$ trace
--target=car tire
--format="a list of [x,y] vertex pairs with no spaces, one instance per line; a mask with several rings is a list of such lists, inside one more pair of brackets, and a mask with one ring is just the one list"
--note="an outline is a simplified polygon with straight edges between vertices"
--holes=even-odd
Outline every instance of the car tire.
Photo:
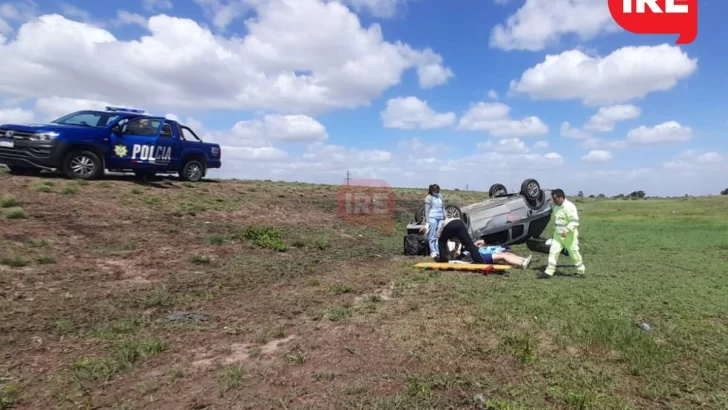
[[489,190],[489,197],[495,197],[504,196],[508,194],[507,189],[503,184],[498,184],[498,183],[492,185]]
[[542,189],[541,191],[540,185],[537,180],[533,179],[527,179],[522,182],[520,194],[527,199],[534,201],[538,200],[541,195]]
[[87,150],[75,150],[70,152],[65,156],[61,167],[61,171],[64,176],[69,179],[93,180],[100,178],[104,171],[102,162],[98,155],[91,151]]
[[445,207],[446,217],[447,218],[453,218],[462,219],[463,214],[461,210],[458,206],[454,205],[448,205]]
[[201,181],[204,175],[204,166],[200,161],[196,160],[188,160],[183,166],[180,172],[180,178],[185,181],[193,182],[197,182]]
[[529,208],[534,210],[538,209],[542,207],[545,201],[545,194],[543,190],[541,190],[540,189],[538,198],[536,200],[532,200],[528,198],[524,198],[526,203]]

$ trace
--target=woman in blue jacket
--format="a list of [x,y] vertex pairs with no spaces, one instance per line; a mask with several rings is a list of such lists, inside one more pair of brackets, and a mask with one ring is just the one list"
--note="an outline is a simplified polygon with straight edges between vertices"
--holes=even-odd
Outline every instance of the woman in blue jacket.
[[431,253],[431,257],[436,258],[439,256],[439,250],[437,232],[441,223],[446,219],[446,214],[444,198],[440,193],[440,187],[436,183],[429,186],[428,194],[425,198],[424,203],[425,210],[424,219],[426,221],[426,231],[428,232],[429,246]]

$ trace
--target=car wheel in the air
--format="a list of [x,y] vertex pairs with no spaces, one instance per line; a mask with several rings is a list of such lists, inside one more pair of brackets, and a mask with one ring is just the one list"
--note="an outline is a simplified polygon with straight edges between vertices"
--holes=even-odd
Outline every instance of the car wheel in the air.
[[63,174],[66,178],[73,179],[89,180],[98,179],[104,171],[102,162],[98,155],[91,151],[87,150],[75,150],[68,153],[64,159],[61,170]]
[[541,189],[539,183],[534,179],[525,179],[522,184],[520,193],[527,199],[534,201],[538,200],[541,195]]
[[462,219],[463,214],[461,210],[458,206],[454,205],[447,205],[445,209],[446,213],[446,218],[453,218]]
[[508,194],[507,191],[506,187],[502,184],[497,183],[497,184],[492,185],[489,190],[489,197],[493,197],[504,196]]
[[201,162],[197,160],[188,160],[184,165],[180,173],[180,176],[184,181],[197,182],[201,181],[204,174],[204,170],[203,166]]
[[543,190],[541,190],[540,189],[538,198],[534,200],[532,200],[526,197],[524,197],[526,203],[529,208],[534,210],[539,209],[542,207],[546,199],[545,194]]

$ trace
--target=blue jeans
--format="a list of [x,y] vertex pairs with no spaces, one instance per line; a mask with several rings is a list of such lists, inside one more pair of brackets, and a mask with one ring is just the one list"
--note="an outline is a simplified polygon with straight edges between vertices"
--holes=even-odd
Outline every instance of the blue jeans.
[[439,248],[438,244],[437,231],[441,224],[444,220],[444,216],[443,218],[430,218],[428,222],[430,227],[428,234],[429,245],[431,254],[434,253],[439,255]]

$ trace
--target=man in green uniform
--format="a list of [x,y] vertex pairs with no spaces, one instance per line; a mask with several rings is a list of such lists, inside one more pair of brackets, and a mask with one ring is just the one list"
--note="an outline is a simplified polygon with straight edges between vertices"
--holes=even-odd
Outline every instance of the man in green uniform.
[[578,232],[579,220],[578,212],[575,204],[565,198],[564,190],[558,189],[552,190],[553,211],[555,215],[555,228],[553,237],[551,242],[547,268],[544,272],[538,274],[538,279],[545,279],[553,277],[556,269],[558,259],[563,249],[567,250],[570,258],[577,270],[577,277],[584,278],[585,270],[579,248]]

